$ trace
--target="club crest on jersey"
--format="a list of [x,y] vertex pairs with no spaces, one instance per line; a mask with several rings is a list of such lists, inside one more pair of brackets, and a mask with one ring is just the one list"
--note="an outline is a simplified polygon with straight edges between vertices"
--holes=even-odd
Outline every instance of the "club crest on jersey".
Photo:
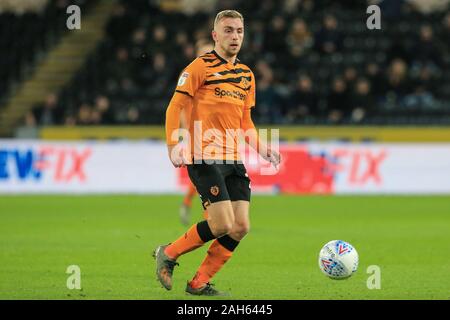
[[188,72],[183,72],[178,81],[178,86],[182,86],[185,84],[187,77],[188,79],[189,74]]
[[210,191],[213,196],[217,196],[219,193],[219,188],[218,186],[214,186],[210,188]]

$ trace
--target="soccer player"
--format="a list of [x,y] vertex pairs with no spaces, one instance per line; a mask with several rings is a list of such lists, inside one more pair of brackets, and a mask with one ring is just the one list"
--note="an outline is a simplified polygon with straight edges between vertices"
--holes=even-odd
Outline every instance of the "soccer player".
[[[259,139],[251,117],[251,110],[255,105],[255,80],[253,72],[236,58],[244,38],[244,19],[238,11],[227,10],[217,13],[212,34],[215,45],[213,51],[197,58],[184,69],[179,78],[178,84],[166,112],[166,134],[169,157],[175,167],[187,166],[189,176],[201,197],[203,206],[208,212],[208,219],[191,226],[188,231],[169,244],[158,246],[154,252],[157,277],[164,288],[171,291],[173,271],[180,256],[202,246],[212,240],[206,256],[191,281],[187,283],[186,292],[196,295],[224,295],[210,284],[211,279],[231,257],[239,243],[249,231],[250,180],[237,150],[238,137],[230,132],[241,130],[246,131],[246,140],[262,157],[276,166],[280,163],[280,155]],[[179,120],[180,110],[192,103],[192,111],[189,122],[190,152],[186,155],[179,146]]]
[[[192,203],[193,198],[197,195],[197,191],[192,181],[190,181],[187,192],[184,197],[182,203],[180,207],[179,214],[180,220],[182,224],[187,226],[190,222]],[[206,54],[214,49],[214,44],[204,38],[196,42],[196,52],[197,56],[201,56]],[[180,124],[181,128],[189,129],[189,124],[190,115],[192,111],[192,104],[188,106],[185,105],[181,111],[180,118]],[[206,220],[207,218],[207,212],[208,211],[204,210],[203,215]]]

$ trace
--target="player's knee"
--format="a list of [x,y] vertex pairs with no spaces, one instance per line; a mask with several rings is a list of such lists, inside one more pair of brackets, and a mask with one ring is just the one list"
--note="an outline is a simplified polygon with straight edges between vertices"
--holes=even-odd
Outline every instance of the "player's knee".
[[210,226],[212,232],[216,237],[220,237],[229,233],[233,230],[234,219],[231,215],[230,217],[222,217],[222,219],[218,220],[211,221]]
[[217,237],[219,237],[228,234],[232,230],[235,220],[235,218],[230,204],[229,206],[225,205],[215,207],[210,209],[208,219],[212,233]]
[[230,222],[225,222],[215,226],[212,230],[213,234],[217,237],[220,237],[224,235],[229,234],[232,230],[233,224]]
[[241,230],[241,234],[245,235],[244,236],[248,234],[250,231],[250,227],[248,224],[244,226],[243,227]]
[[250,225],[247,223],[241,223],[235,225],[231,233],[231,235],[236,239],[242,240],[249,232],[250,230]]

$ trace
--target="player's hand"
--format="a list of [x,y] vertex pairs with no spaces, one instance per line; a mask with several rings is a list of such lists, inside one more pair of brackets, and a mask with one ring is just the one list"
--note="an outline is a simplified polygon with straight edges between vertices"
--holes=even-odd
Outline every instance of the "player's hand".
[[263,156],[265,160],[266,160],[273,164],[276,169],[278,169],[278,165],[279,165],[281,161],[281,157],[279,153],[273,150],[269,149],[268,149],[266,154]]
[[185,156],[185,150],[183,145],[179,143],[177,145],[169,146],[168,147],[168,151],[169,157],[173,165],[177,168],[181,167],[185,167],[187,163],[187,160]]

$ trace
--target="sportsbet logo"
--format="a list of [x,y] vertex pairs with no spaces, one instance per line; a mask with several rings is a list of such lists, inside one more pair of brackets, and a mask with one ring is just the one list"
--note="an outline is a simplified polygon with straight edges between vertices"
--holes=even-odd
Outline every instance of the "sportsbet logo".
[[215,89],[215,95],[221,98],[225,96],[228,97],[235,98],[233,99],[245,100],[246,96],[238,91],[234,91],[222,90],[218,87],[216,88]]

